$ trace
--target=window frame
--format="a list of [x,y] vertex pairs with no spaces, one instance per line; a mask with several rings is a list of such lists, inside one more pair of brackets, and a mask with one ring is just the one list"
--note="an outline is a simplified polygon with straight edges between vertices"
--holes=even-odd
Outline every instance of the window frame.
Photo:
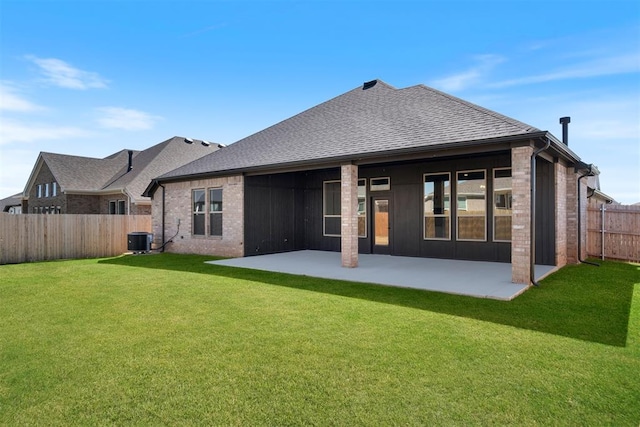
[[[493,192],[492,205],[493,224],[492,237],[494,242],[505,242],[509,243],[512,242],[512,238],[507,240],[501,239],[496,239],[496,218],[501,217],[509,217],[513,219],[512,205],[513,205],[512,197],[513,191],[513,175],[512,167],[501,167],[499,168],[494,168],[492,172],[492,177],[493,181],[492,184],[492,194]],[[510,213],[508,214],[498,214],[497,204],[496,177],[496,171],[509,170],[510,172],[511,184],[509,193],[511,197],[507,197],[506,199]],[[511,227],[513,227],[513,221],[512,223]],[[510,236],[512,237],[512,233]]]
[[[423,192],[423,204],[422,202],[423,210],[423,214],[422,223],[423,231],[422,235],[424,240],[448,241],[452,241],[452,230],[451,209],[450,205],[452,189],[451,171],[444,172],[424,173],[422,182]],[[443,201],[443,210],[448,212],[448,214],[434,214],[428,217],[439,218],[448,218],[448,230],[447,235],[449,236],[445,238],[433,237],[426,237],[426,221],[427,215],[426,206],[426,192],[425,185],[427,176],[436,176],[438,175],[447,175],[449,184],[449,203],[447,203],[446,197]]]
[[322,212],[323,218],[323,237],[340,237],[342,233],[334,234],[328,234],[326,231],[326,218],[341,218],[341,198],[338,198],[339,204],[338,210],[340,214],[327,214],[327,184],[338,184],[338,188],[341,189],[341,180],[328,180],[323,182],[322,188],[323,196]]
[[[456,203],[456,241],[471,242],[487,242],[488,237],[487,228],[488,215],[487,202],[487,169],[474,169],[472,170],[464,170],[456,171],[455,175],[456,179],[455,183]],[[459,211],[463,210],[464,211],[469,212],[469,197],[466,197],[466,200],[464,209],[459,208],[458,198],[460,197],[459,192],[460,182],[460,175],[466,173],[468,174],[482,172],[484,184],[483,191],[483,211],[484,215],[459,215]],[[460,218],[480,218],[480,217],[484,218],[483,225],[483,238],[481,239],[460,238]],[[463,180],[464,181],[470,181],[468,180]]]
[[[364,218],[364,234],[358,233],[358,238],[366,239],[368,237],[367,200],[367,178],[358,178],[357,183],[357,189],[364,188],[364,196],[357,195],[357,218]],[[322,195],[323,199],[322,206],[322,215],[323,237],[341,237],[341,233],[337,234],[328,234],[326,231],[326,218],[341,218],[341,197],[338,197],[339,209],[340,214],[327,214],[327,199],[326,184],[337,184],[341,195],[341,180],[329,180],[323,181],[322,188]],[[360,210],[361,202],[364,209]]]
[[38,198],[42,198],[42,184],[37,184],[36,189],[36,197]]
[[[386,176],[387,177],[377,177],[369,178],[369,189],[371,192],[382,191],[390,191],[390,177]],[[372,183],[376,180],[387,180],[386,184],[376,184]]]
[[[207,193],[205,188],[193,188],[191,191],[191,232],[192,236],[196,236],[205,237],[207,234],[207,220],[206,215],[207,207],[207,203],[206,199]],[[196,233],[196,215],[202,215],[204,220],[202,233]],[[197,210],[199,205],[196,204],[196,192],[203,192],[202,201],[202,211]],[[197,203],[200,204],[199,200]]]
[[[222,187],[208,187],[206,196],[208,197],[206,205],[208,208],[207,217],[208,223],[205,228],[208,229],[208,236],[213,237],[222,237],[224,228],[224,192]],[[220,191],[220,210],[213,210],[212,207],[211,195],[213,191]],[[213,234],[213,229],[211,221],[213,215],[218,215],[221,217],[220,222],[221,226],[220,230],[220,234]]]
[[52,182],[52,197],[56,197],[58,195],[57,192],[57,182],[53,181],[55,182]]

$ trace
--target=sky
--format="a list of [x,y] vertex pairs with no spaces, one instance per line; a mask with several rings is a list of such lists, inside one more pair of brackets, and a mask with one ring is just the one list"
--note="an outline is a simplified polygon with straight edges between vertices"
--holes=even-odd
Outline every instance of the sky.
[[623,204],[640,203],[640,2],[623,0],[491,1],[426,0],[422,1],[147,1],[62,1],[0,0],[0,199],[22,191],[41,151],[102,158],[123,149],[142,150],[177,135],[229,144],[377,78],[397,88],[425,84],[562,137],[559,117],[570,116],[569,146],[583,161],[599,167],[601,190]]

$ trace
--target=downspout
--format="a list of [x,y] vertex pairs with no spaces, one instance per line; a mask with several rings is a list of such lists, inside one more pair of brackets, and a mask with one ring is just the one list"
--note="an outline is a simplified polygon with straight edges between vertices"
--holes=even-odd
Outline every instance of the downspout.
[[582,235],[581,230],[581,219],[582,215],[581,208],[581,201],[580,180],[588,176],[593,175],[593,164],[589,164],[587,172],[583,173],[577,180],[577,235],[578,259],[579,263],[583,263],[588,264],[599,267],[600,265],[596,263],[590,262],[582,259],[581,254],[581,240]]
[[535,217],[536,207],[536,157],[542,152],[546,150],[550,147],[551,141],[547,136],[545,146],[533,152],[531,156],[531,161],[530,182],[531,186],[530,199],[530,281],[535,287],[539,286],[535,279],[535,252],[536,248],[535,243],[535,234],[536,230],[535,223],[536,215]]
[[162,189],[162,225],[161,238],[162,244],[158,249],[154,249],[164,253],[165,246],[169,243],[173,242],[173,240],[179,233],[180,225],[180,221],[178,220],[177,230],[175,234],[165,242],[165,229],[166,217],[165,190],[165,186],[159,183],[158,184]]
[[166,217],[165,208],[165,186],[161,184],[157,183],[162,189],[162,223],[161,238],[161,242],[163,242],[163,244],[160,249],[161,252],[164,252],[165,242],[165,215]]
[[121,193],[126,196],[127,200],[126,208],[127,210],[126,216],[130,215],[130,209],[131,199],[125,188],[121,189]]

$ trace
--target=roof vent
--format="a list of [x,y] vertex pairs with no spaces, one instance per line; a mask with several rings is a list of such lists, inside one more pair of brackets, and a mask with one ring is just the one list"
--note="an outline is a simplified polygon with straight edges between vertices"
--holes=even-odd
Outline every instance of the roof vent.
[[193,139],[189,138],[184,138],[184,142],[188,144],[192,144],[194,142]]
[[208,141],[202,140],[201,143],[203,146],[208,147],[211,145]]
[[366,90],[376,85],[377,81],[378,80],[371,80],[373,81],[365,82],[363,85],[363,90]]
[[223,148],[227,146],[224,144],[219,143],[217,146],[219,147],[217,148]]

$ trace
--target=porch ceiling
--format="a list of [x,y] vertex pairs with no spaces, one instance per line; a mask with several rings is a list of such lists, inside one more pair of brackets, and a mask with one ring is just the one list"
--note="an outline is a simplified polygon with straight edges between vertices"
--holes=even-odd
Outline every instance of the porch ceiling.
[[[511,300],[526,290],[528,286],[511,282],[511,263],[501,263],[438,259],[365,254],[359,254],[359,266],[355,268],[341,268],[341,252],[333,252],[305,250],[299,251],[222,260],[208,262],[213,264],[325,278],[427,290],[483,298],[503,300]],[[538,281],[556,268],[552,266],[536,265],[536,280]]]

